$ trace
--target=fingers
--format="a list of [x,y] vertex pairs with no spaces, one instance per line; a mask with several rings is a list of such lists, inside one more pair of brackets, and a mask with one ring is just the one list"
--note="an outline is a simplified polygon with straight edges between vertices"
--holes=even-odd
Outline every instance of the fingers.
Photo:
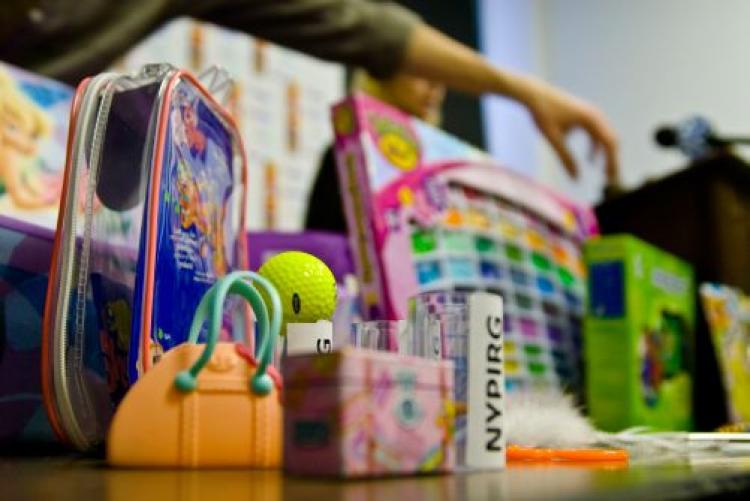
[[546,124],[540,124],[540,129],[556,153],[559,159],[570,176],[575,179],[578,175],[578,171],[576,163],[573,156],[565,144],[563,132],[558,128],[554,126]]
[[604,149],[605,159],[605,170],[609,184],[619,184],[618,144],[616,135],[604,117],[600,115],[597,111],[593,110],[584,116],[581,124],[590,136],[592,147],[592,152],[600,149]]
[[595,140],[589,135],[589,145],[588,160],[591,162],[595,161],[596,158],[600,153],[602,149],[601,143]]

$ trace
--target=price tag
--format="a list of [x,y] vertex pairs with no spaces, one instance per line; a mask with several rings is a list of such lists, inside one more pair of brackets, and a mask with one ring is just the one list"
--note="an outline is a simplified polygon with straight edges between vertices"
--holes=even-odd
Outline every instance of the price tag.
[[328,353],[332,351],[333,347],[333,329],[332,322],[325,320],[321,320],[315,323],[293,323],[287,324],[286,335],[286,341],[287,355],[317,353]]
[[443,357],[442,349],[443,341],[443,332],[442,325],[439,319],[435,318],[428,319],[427,332],[427,341],[428,345],[427,350],[428,350],[427,357],[440,361]]

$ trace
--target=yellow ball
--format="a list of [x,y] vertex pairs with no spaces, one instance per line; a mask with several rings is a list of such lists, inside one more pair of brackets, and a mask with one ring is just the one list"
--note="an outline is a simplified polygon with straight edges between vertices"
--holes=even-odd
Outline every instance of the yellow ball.
[[[284,326],[288,323],[313,323],[319,320],[330,320],[335,310],[337,297],[336,283],[334,275],[324,262],[310,254],[297,251],[288,251],[276,255],[266,261],[257,272],[270,281],[278,291],[282,305]],[[282,334],[286,331],[284,327]]]

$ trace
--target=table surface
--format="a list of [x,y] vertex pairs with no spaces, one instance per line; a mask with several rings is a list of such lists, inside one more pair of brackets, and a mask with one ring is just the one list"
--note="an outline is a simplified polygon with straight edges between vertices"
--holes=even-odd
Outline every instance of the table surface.
[[0,498],[13,500],[36,499],[84,500],[97,499],[132,501],[154,499],[165,501],[182,499],[261,500],[367,500],[382,499],[398,501],[473,499],[538,499],[542,498],[625,499],[680,498],[731,492],[742,499],[750,499],[750,457],[719,460],[688,461],[657,465],[632,465],[627,468],[597,468],[570,466],[511,466],[504,471],[433,476],[362,480],[311,479],[287,476],[278,471],[220,470],[126,470],[109,468],[102,461],[64,456],[50,457],[0,457]]

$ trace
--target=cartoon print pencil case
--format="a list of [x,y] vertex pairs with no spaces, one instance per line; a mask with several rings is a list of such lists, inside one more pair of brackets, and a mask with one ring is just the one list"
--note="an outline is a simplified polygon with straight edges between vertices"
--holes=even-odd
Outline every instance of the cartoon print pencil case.
[[[114,466],[139,467],[279,467],[281,462],[282,435],[281,378],[270,364],[281,325],[281,301],[272,284],[258,274],[250,272],[233,272],[219,280],[205,293],[193,317],[188,341],[165,353],[161,361],[133,386],[117,409],[108,435],[107,446],[107,461]],[[254,356],[242,343],[218,342],[224,304],[229,294],[239,295],[251,304],[258,323],[259,342]],[[205,343],[197,343],[204,322],[209,324]]]
[[[219,277],[233,270],[246,268],[244,225],[246,162],[240,136],[231,118],[194,75],[167,65],[148,65],[136,74],[103,73],[83,81],[77,89],[71,113],[63,191],[51,265],[43,325],[42,382],[47,414],[58,439],[81,450],[89,449],[102,441],[114,408],[128,389],[164,352],[186,340],[191,316],[201,297]],[[242,321],[242,311],[231,313]],[[241,331],[243,322],[235,323]]]

